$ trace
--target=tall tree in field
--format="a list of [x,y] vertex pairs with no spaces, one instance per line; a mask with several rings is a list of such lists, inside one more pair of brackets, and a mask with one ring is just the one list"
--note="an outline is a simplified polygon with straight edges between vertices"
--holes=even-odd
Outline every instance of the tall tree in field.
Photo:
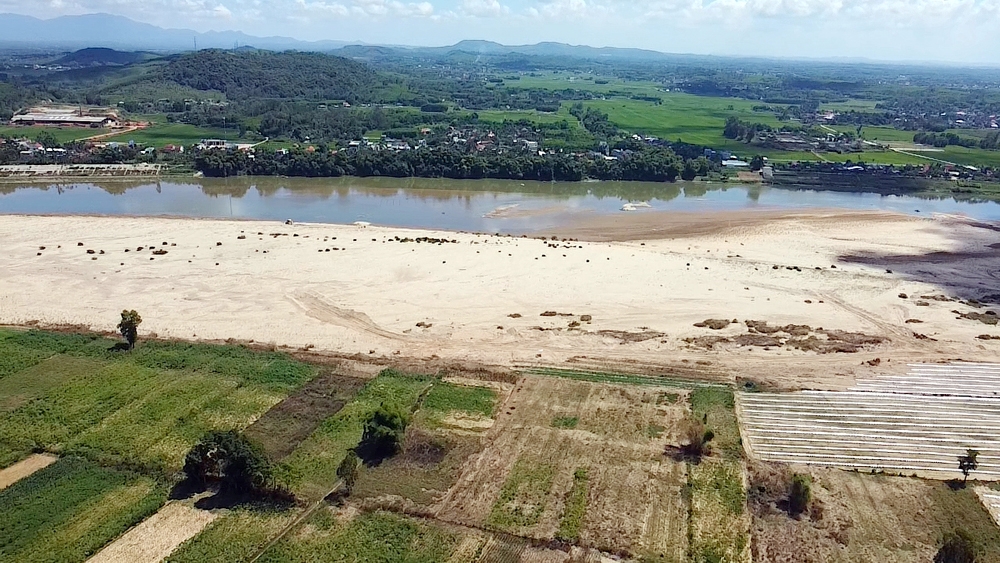
[[137,333],[138,327],[142,322],[141,316],[134,310],[123,310],[121,314],[121,321],[116,327],[128,343],[129,349],[133,349],[137,338]]
[[979,451],[972,449],[968,449],[966,455],[958,457],[959,468],[962,472],[964,476],[964,481],[966,483],[970,472],[976,470],[978,467],[978,459]]

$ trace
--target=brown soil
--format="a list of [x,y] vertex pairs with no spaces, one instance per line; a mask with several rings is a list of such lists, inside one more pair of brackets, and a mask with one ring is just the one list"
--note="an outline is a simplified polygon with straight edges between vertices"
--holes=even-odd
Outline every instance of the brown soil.
[[[684,480],[684,465],[662,456],[666,444],[676,441],[675,424],[685,416],[685,400],[673,404],[658,399],[663,390],[612,386],[546,377],[529,377],[522,380],[500,410],[496,424],[485,434],[486,447],[467,461],[455,486],[435,507],[436,518],[477,527],[487,526],[499,496],[515,463],[551,467],[552,479],[548,493],[538,500],[541,511],[536,524],[507,530],[540,541],[551,541],[557,531],[566,495],[573,483],[573,474],[579,467],[588,469],[587,509],[579,544],[615,553],[661,554],[680,559],[686,547],[686,516],[681,491]],[[554,429],[551,424],[556,417],[576,417],[579,421],[575,429]],[[659,437],[650,437],[651,424],[665,430]]]
[[245,431],[248,436],[259,441],[272,459],[279,460],[287,456],[327,418],[339,411],[358,391],[366,383],[363,379],[342,376],[329,369],[321,374],[270,409]]

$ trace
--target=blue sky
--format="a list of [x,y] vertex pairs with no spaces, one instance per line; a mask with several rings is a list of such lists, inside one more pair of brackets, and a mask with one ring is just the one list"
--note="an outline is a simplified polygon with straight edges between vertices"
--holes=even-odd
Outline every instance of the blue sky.
[[675,53],[730,54],[790,57],[860,57],[878,60],[944,61],[1000,64],[1000,0],[59,0],[0,0],[0,11],[44,17],[98,12],[115,14],[166,27],[192,28],[201,31],[234,29],[257,35],[284,35],[308,40],[331,39],[412,45],[446,45],[465,39],[486,39],[508,44],[554,41],[597,46],[640,47]]

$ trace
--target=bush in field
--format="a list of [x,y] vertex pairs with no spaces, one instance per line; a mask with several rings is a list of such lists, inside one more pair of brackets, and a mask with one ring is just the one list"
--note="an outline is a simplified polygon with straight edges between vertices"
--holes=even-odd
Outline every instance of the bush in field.
[[682,441],[680,449],[685,455],[693,457],[700,457],[708,453],[709,449],[709,443],[714,439],[715,435],[712,430],[707,430],[703,421],[692,418],[687,420],[682,427]]
[[349,496],[357,479],[360,471],[361,461],[357,454],[353,451],[349,451],[341,463],[337,470],[337,475],[343,482],[343,490]]
[[261,447],[236,430],[228,431],[212,431],[185,456],[184,473],[191,482],[202,487],[217,484],[221,491],[244,494],[265,494],[275,491],[274,468]]
[[355,451],[360,458],[369,466],[377,465],[386,459],[397,454],[401,449],[408,420],[404,414],[387,408],[384,405],[373,413],[364,426],[363,436]]
[[128,343],[130,349],[134,348],[135,343],[137,339],[137,333],[138,327],[142,322],[141,316],[134,310],[123,310],[121,314],[121,320],[117,326],[117,328]]
[[795,474],[792,478],[789,489],[788,510],[792,516],[796,516],[806,511],[811,500],[811,480],[807,475]]
[[976,560],[976,551],[969,535],[960,529],[958,532],[947,534],[944,538],[940,548],[933,560],[934,563],[974,563]]

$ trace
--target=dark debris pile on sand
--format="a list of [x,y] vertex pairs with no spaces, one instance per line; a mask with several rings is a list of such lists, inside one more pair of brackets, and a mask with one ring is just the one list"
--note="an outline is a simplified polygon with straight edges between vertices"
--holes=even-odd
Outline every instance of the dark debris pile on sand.
[[[807,325],[770,325],[766,321],[746,320],[747,332],[734,336],[702,336],[685,338],[684,341],[692,348],[711,350],[719,346],[758,347],[766,349],[777,348],[794,349],[821,354],[836,353],[855,353],[887,341],[885,338],[858,332],[813,328]],[[722,321],[710,319],[693,326],[715,330],[720,330],[738,322]]]

